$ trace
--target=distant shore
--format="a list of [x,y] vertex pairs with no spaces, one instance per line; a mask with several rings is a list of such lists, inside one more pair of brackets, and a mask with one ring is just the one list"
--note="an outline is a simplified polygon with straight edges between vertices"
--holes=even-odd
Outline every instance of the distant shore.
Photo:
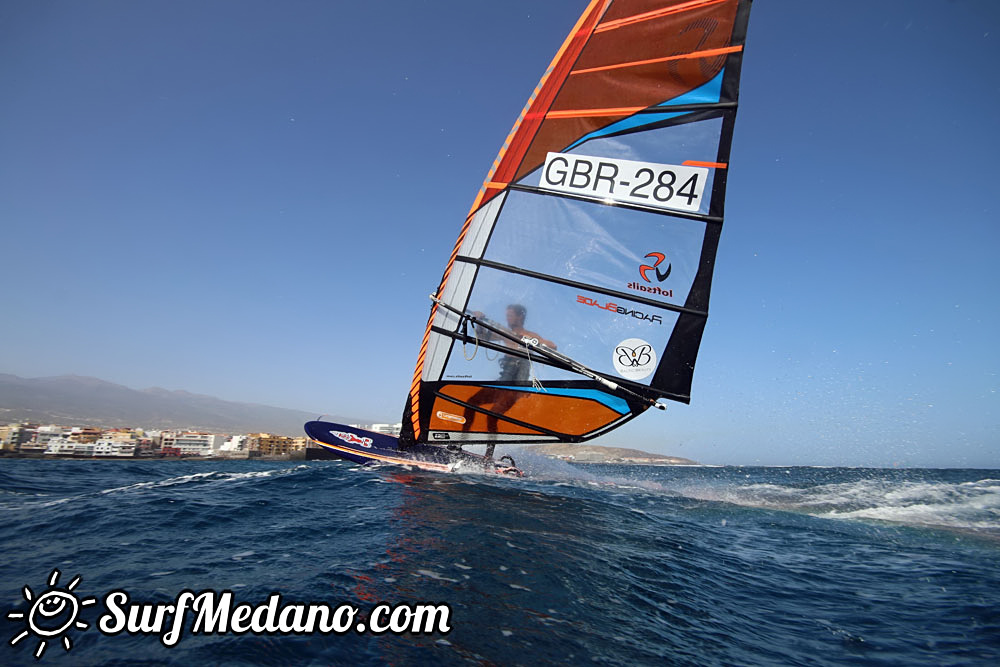
[[681,463],[677,462],[643,461],[629,460],[625,460],[587,461],[561,459],[571,463],[587,465],[623,465],[673,467],[685,466],[690,467],[724,467],[722,466],[705,464],[694,461]]
[[[641,450],[582,444],[547,444],[545,445],[525,445],[524,450],[547,457],[580,464],[646,465],[659,466],[701,466],[699,462],[689,459],[646,452]],[[56,455],[7,451],[0,451],[0,459],[51,460],[130,461],[168,462],[173,461],[233,461],[237,460],[282,461],[294,461],[305,460],[306,455],[305,450],[297,450],[287,454],[247,456],[245,452],[230,456],[203,456],[197,455],[175,456],[94,456]]]
[[0,455],[0,459],[42,460],[116,461],[172,462],[183,461],[239,461],[243,460],[256,461],[285,461],[304,460],[304,452],[296,452],[292,454],[277,455],[245,456],[152,456],[70,456],[35,454],[24,454],[17,452],[2,451]]
[[652,453],[637,449],[614,447],[586,444],[545,444],[526,447],[525,450],[574,463],[599,464],[679,466],[697,466],[701,464],[694,460],[678,457]]

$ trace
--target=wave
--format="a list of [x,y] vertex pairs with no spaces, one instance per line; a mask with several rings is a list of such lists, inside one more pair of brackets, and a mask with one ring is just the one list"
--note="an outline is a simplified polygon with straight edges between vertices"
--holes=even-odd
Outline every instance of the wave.
[[263,471],[233,472],[212,471],[189,474],[160,480],[143,482],[101,490],[99,493],[104,494],[132,491],[155,488],[171,487],[186,484],[206,482],[230,482],[260,478],[266,478],[281,475],[291,474],[297,471],[310,469],[308,465],[299,465],[292,468],[277,468]]
[[547,494],[560,494],[560,490],[592,490],[616,493],[649,493],[655,496],[727,503],[744,507],[794,512],[824,519],[843,521],[871,521],[1000,535],[1000,479],[993,477],[970,481],[967,475],[973,471],[904,470],[815,466],[726,467],[594,465],[582,466],[513,448],[511,452],[528,476],[523,480],[504,480],[478,474],[452,475],[450,483],[482,483],[532,489]]
[[1000,480],[993,479],[959,482],[933,481],[904,481],[892,479],[877,478],[815,485],[787,485],[768,483],[702,487],[685,487],[680,491],[686,496],[703,500],[721,501],[743,506],[803,512],[816,517],[838,520],[871,520],[913,525],[1000,533]]
[[[51,490],[47,493],[33,493],[15,488],[2,490],[5,497],[0,502],[0,510],[15,510],[33,508],[46,508],[104,496],[124,494],[128,496],[164,490],[181,491],[187,488],[194,489],[210,485],[226,484],[274,479],[297,474],[315,469],[307,465],[301,464],[290,467],[277,467],[264,470],[235,471],[215,470],[173,476],[162,479],[147,480],[116,486],[80,489],[72,487],[64,490],[55,497]],[[191,465],[205,465],[202,461]],[[100,484],[101,480],[93,480]]]
[[735,467],[645,466],[600,465],[583,467],[522,451],[517,454],[519,463],[528,474],[527,480],[514,483],[537,485],[536,490],[555,492],[561,488],[589,489],[629,493],[649,493],[663,497],[726,503],[744,507],[794,512],[824,519],[843,521],[868,521],[976,532],[1000,536],[1000,481],[995,474],[984,479],[969,480],[970,471],[906,470],[812,466]]

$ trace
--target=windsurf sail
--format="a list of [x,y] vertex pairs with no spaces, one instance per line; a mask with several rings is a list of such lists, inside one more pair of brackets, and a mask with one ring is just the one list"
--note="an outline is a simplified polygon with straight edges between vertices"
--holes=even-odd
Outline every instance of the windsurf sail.
[[664,399],[688,402],[696,357],[706,322],[713,267],[724,215],[724,199],[750,0],[592,0],[541,79],[503,145],[467,217],[435,294],[404,413],[401,443],[462,444],[510,442],[579,442],[607,433]]

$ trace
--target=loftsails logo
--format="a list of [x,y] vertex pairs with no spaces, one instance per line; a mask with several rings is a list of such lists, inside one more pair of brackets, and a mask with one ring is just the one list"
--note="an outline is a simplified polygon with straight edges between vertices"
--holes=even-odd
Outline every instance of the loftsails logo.
[[[169,603],[135,603],[125,590],[113,590],[102,597],[105,612],[97,619],[97,627],[102,634],[109,637],[121,634],[156,636],[165,647],[174,647],[186,635],[244,634],[267,635],[345,634],[350,632],[380,634],[390,632],[396,634],[449,633],[451,612],[449,604],[377,605],[364,615],[360,608],[346,603],[338,605],[286,603],[278,592],[270,594],[264,603],[253,605],[236,602],[232,591],[205,590],[197,593],[185,588]],[[8,643],[13,647],[32,636],[39,640],[33,654],[36,660],[41,659],[49,641],[60,639],[65,650],[70,651],[74,644],[66,633],[71,629],[86,630],[91,625],[79,619],[81,608],[98,603],[95,597],[81,598],[73,591],[82,579],[78,575],[64,588],[58,587],[59,571],[53,570],[48,581],[49,589],[37,596],[26,584],[22,592],[25,601],[31,603],[27,611],[15,609],[7,612],[7,619],[25,625]]]
[[668,262],[665,269],[661,269],[660,266],[665,260],[665,254],[658,252],[652,252],[645,255],[645,259],[654,258],[655,262],[651,265],[642,264],[639,268],[640,275],[645,282],[650,283],[651,281],[647,274],[650,272],[655,272],[655,277],[661,283],[669,277],[673,266]]
[[[645,292],[673,298],[673,290],[663,288],[653,282],[652,278],[656,279],[657,283],[663,283],[670,276],[672,269],[672,264],[666,260],[665,254],[660,252],[649,252],[644,259],[653,259],[650,264],[641,264],[638,271],[642,282],[636,281],[628,284],[628,289]],[[666,262],[665,267],[662,265]]]

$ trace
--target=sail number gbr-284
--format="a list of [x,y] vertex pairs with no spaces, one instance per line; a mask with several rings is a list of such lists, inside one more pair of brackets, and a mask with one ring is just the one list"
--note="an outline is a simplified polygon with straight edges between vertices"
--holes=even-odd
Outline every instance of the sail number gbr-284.
[[657,208],[694,212],[699,211],[709,169],[702,167],[659,164],[628,160],[557,153],[549,152],[540,178],[540,188]]

